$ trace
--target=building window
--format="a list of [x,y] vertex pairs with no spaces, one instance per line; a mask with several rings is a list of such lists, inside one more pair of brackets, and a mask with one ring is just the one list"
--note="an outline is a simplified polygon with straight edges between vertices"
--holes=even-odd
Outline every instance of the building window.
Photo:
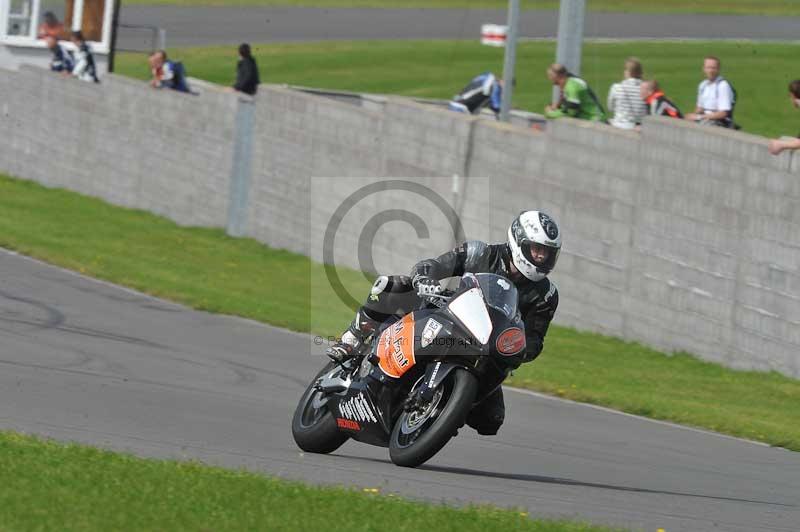
[[101,50],[109,47],[111,16],[114,4],[112,0],[0,0],[0,40],[10,44],[22,46],[41,46],[41,42],[37,45],[36,41],[49,36],[68,41],[73,30],[81,30],[86,40],[96,43]]
[[33,0],[10,0],[8,11],[7,25],[6,34],[10,36],[29,36],[32,28],[33,8]]

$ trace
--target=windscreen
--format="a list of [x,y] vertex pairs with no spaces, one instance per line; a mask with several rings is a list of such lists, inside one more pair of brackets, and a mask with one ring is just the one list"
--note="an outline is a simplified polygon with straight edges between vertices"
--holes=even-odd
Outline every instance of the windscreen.
[[484,296],[487,305],[501,312],[509,319],[513,319],[517,312],[518,296],[517,290],[513,283],[504,277],[493,274],[482,273],[476,275],[479,284]]

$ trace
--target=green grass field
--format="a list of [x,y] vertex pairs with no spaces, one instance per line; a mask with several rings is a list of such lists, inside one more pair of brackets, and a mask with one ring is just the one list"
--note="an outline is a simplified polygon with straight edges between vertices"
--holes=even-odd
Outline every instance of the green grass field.
[[532,521],[526,512],[484,507],[457,508],[411,502],[397,497],[380,494],[377,488],[358,490],[313,487],[247,472],[227,470],[195,463],[143,459],[76,445],[67,445],[0,431],[0,528],[7,530],[107,531],[111,530],[214,531],[267,530],[271,532],[340,531],[383,531],[390,522],[392,531],[418,532],[423,522],[425,529],[458,532],[497,530],[513,530],[535,532],[613,532],[610,528],[565,521]]
[[[209,311],[239,315],[301,331],[310,331],[325,335],[338,335],[353,317],[328,286],[322,267],[301,256],[268,248],[250,239],[232,239],[219,230],[180,227],[167,220],[144,212],[123,209],[67,191],[46,189],[34,183],[0,177],[0,245],[80,272]],[[610,406],[628,412],[711,429],[800,451],[800,382],[777,374],[735,371],[685,355],[667,356],[640,345],[560,327],[552,327],[540,359],[517,370],[511,382],[516,385],[586,402]],[[367,294],[369,283],[359,272],[339,270],[345,285],[352,295]]]
[[[692,0],[666,0],[659,2],[652,0],[586,0],[589,11],[608,12],[674,13],[703,13],[790,16],[800,15],[800,0],[705,0],[701,2]],[[195,6],[200,5],[233,6],[239,5],[260,6],[329,7],[406,8],[494,9],[507,9],[508,0],[125,0],[125,5],[178,5]],[[521,0],[521,8],[525,10],[558,10],[560,0]]]
[[[503,51],[471,41],[373,41],[254,45],[254,53],[259,62],[263,82],[284,83],[332,89],[380,93],[392,93],[415,97],[450,98],[474,75],[487,70],[502,72]],[[709,53],[717,55],[723,60],[723,73],[734,85],[739,95],[735,116],[745,131],[768,136],[793,135],[800,129],[800,115],[789,104],[787,84],[800,75],[796,67],[797,46],[788,44],[687,42],[627,42],[623,43],[587,43],[584,48],[583,74],[604,103],[611,84],[621,79],[624,59],[632,55],[638,56],[644,64],[646,78],[657,78],[668,95],[685,113],[693,111],[698,83],[702,78],[702,58]],[[548,42],[526,42],[521,44],[518,54],[517,86],[514,97],[514,107],[539,112],[549,101],[552,92],[544,72],[555,56],[555,44]],[[226,85],[231,84],[235,76],[236,48],[231,46],[194,48],[170,50],[172,56],[183,61],[190,76]],[[150,76],[143,55],[129,53],[118,56],[117,72],[142,79]]]

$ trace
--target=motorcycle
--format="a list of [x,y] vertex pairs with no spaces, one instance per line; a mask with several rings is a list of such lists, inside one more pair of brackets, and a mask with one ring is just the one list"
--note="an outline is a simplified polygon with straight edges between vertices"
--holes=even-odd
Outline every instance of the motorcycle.
[[351,438],[360,442],[389,448],[391,461],[399,466],[418,467],[439,452],[464,424],[472,408],[497,389],[513,368],[519,366],[526,347],[524,328],[518,309],[518,293],[512,282],[502,276],[487,273],[467,274],[461,277],[457,290],[431,296],[420,308],[381,328],[364,343],[361,355],[338,364],[331,361],[320,371],[301,397],[292,420],[292,432],[296,444],[306,452],[331,453]]

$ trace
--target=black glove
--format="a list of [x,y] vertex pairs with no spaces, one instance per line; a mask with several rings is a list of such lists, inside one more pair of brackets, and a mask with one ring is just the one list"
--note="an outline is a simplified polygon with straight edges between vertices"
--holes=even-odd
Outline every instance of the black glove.
[[412,285],[417,291],[418,296],[425,298],[429,296],[437,295],[443,291],[443,289],[439,281],[430,277],[421,275],[416,275],[412,281]]

